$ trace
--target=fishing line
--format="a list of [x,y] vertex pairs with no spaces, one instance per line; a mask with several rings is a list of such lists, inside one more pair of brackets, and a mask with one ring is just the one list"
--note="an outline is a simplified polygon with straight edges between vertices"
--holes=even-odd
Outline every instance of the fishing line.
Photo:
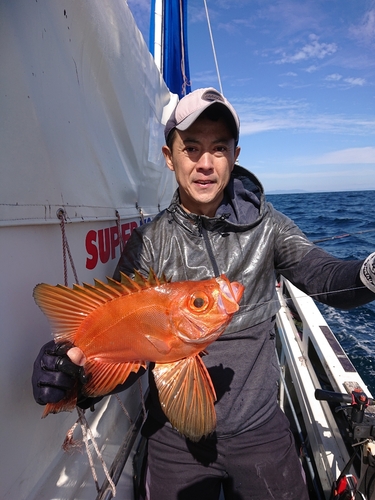
[[[299,296],[297,295],[292,298],[292,296],[291,298],[293,301],[293,298],[298,299],[302,299],[308,297],[312,298],[322,295],[328,295],[340,293],[366,289],[365,285],[357,287],[324,292],[318,292],[314,294],[306,294],[302,291],[300,292],[304,294]],[[262,302],[251,303],[246,305],[240,305],[239,308],[247,308],[253,306],[255,307],[273,303],[277,304],[281,304],[280,303],[279,299],[271,299],[273,300],[269,300]]]
[[327,237],[320,239],[316,240],[312,240],[312,241],[314,244],[332,240],[346,238],[354,235],[366,233],[375,231],[375,228],[372,229],[364,230],[356,232],[350,233],[345,233],[340,235],[336,235],[331,237]]

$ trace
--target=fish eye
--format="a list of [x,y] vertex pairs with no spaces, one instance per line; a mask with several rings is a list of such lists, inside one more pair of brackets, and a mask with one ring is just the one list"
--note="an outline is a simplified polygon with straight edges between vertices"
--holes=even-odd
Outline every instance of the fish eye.
[[191,295],[190,299],[189,304],[192,309],[197,311],[200,312],[206,310],[209,304],[209,297],[205,294],[201,292],[197,293],[195,293]]
[[198,298],[195,298],[193,303],[196,308],[202,308],[204,304],[204,299],[200,297],[196,297]]

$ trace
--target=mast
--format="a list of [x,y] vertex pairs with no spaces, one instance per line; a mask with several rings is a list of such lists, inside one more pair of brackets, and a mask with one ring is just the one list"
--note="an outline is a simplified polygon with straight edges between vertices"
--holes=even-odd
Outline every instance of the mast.
[[163,18],[163,0],[155,0],[154,15],[154,50],[153,54],[155,62],[161,74],[163,71]]

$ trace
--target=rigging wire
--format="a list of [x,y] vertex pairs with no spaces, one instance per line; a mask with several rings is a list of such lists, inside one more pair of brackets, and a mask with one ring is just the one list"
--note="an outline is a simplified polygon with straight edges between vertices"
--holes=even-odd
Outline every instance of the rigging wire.
[[210,20],[208,10],[207,4],[206,0],[203,0],[205,8],[207,21],[210,36],[213,53],[216,69],[219,86],[220,93],[223,94],[221,79],[217,60],[215,47],[212,33]]

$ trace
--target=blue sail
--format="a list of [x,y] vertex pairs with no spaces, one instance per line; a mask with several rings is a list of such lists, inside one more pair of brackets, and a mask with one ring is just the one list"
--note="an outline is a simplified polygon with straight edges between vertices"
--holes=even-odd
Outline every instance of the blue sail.
[[[161,69],[162,75],[170,91],[182,97],[191,91],[189,66],[188,59],[187,32],[187,0],[163,0],[162,43],[162,65]],[[149,49],[152,55],[154,55],[155,27],[155,0],[151,1],[151,15],[149,45]]]

